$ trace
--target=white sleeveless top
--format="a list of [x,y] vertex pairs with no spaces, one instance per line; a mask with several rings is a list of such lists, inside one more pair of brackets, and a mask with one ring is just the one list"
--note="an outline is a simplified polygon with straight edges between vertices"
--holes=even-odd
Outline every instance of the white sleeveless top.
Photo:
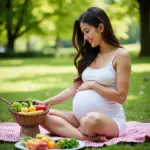
[[[115,118],[118,117],[124,119],[125,119],[125,116],[124,111],[122,105],[116,102],[109,100],[106,99],[95,91],[91,89],[90,90],[86,90],[77,92],[73,100],[73,110],[74,114],[78,120],[79,122],[81,118],[86,115],[90,112],[101,112],[107,115],[112,118],[115,117]],[[113,67],[112,62],[113,60],[110,61],[108,65],[104,67],[99,69],[95,69],[88,67],[84,70],[82,74],[82,78],[83,82],[86,81],[92,80],[97,82],[101,84],[102,85],[116,89],[116,72]]]

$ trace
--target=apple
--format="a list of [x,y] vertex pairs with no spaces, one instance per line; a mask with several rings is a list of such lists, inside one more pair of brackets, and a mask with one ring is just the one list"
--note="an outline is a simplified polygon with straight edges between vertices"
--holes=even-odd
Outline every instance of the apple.
[[40,142],[38,146],[38,150],[47,150],[48,148],[48,144],[45,142]]

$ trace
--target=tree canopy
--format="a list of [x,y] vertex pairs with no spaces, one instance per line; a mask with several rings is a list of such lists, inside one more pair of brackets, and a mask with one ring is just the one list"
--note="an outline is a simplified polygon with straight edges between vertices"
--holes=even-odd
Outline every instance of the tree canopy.
[[[45,34],[49,32],[49,31],[53,32],[57,35],[61,36],[66,37],[66,31],[68,32],[71,30],[73,19],[78,13],[82,11],[90,4],[90,0],[83,0],[81,4],[80,2],[76,0],[43,0],[45,1],[39,0],[35,0],[37,1],[31,0],[0,0],[0,33],[7,43],[7,48],[6,46],[7,51],[13,52],[14,50],[14,43],[17,38],[23,35],[28,32],[32,32],[40,34],[44,33]],[[72,10],[77,10],[73,12]]]
[[141,56],[150,55],[150,45],[149,41],[150,37],[150,32],[148,32],[150,24],[150,1],[146,0],[105,0],[101,1],[97,0],[92,1],[90,0],[81,0],[83,1],[75,0],[35,0],[37,1],[31,0],[0,0],[0,32],[1,36],[0,41],[6,42],[6,50],[9,52],[15,52],[14,44],[17,38],[27,35],[38,34],[45,37],[47,35],[52,37],[56,39],[56,44],[61,39],[67,39],[71,38],[73,27],[74,19],[78,17],[80,13],[84,11],[87,7],[92,6],[98,6],[104,9],[108,14],[113,25],[117,37],[122,38],[128,38],[127,32],[130,28],[129,24],[134,21],[135,22],[141,23]]
[[141,47],[140,56],[150,56],[150,41],[149,43],[150,35],[149,29],[150,27],[150,1],[148,0],[116,0],[105,0],[106,2],[107,3],[111,5],[120,5],[121,8],[125,8],[123,9],[127,11],[126,12],[124,15],[128,16],[140,23],[140,33]]

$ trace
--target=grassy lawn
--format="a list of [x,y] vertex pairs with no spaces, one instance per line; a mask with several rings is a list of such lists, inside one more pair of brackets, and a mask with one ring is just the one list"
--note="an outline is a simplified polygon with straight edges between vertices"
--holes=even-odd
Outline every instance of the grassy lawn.
[[[0,96],[10,101],[26,99],[26,98],[30,97],[43,100],[56,94],[62,90],[70,85],[76,73],[76,71],[74,67],[72,58],[60,58],[60,57],[56,59],[52,58],[34,58],[18,59],[0,59]],[[150,122],[150,96],[149,92],[150,86],[150,80],[146,81],[147,80],[143,80],[148,76],[150,77],[150,58],[137,58],[134,56],[132,56],[132,70],[131,77],[129,93],[126,103],[123,106],[125,110],[126,116],[128,121]],[[139,149],[140,150],[146,150],[150,149],[150,142],[146,142],[142,144],[123,144],[125,143],[109,146],[102,148],[104,150],[128,150],[130,149],[135,150]],[[7,106],[4,102],[0,102],[0,111],[1,113],[0,118],[0,122],[14,122],[8,110],[7,111]],[[54,106],[54,108],[70,110],[72,105],[72,99],[63,104]],[[0,143],[0,150],[15,150],[14,144],[6,143]],[[95,150],[100,148],[90,148]],[[132,55],[133,55],[134,51],[133,50]]]

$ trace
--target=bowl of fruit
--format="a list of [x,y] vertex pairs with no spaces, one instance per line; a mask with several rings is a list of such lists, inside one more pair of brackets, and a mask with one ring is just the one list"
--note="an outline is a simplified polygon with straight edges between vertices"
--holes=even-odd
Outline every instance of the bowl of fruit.
[[44,105],[33,105],[33,99],[29,98],[25,100],[20,100],[9,103],[8,101],[2,98],[0,98],[0,99],[8,104],[8,109],[10,112],[13,118],[16,122],[17,123],[21,126],[20,133],[20,137],[25,136],[29,136],[33,137],[37,134],[40,133],[39,126],[40,125],[44,122],[45,117],[47,114],[49,110],[49,107]]

